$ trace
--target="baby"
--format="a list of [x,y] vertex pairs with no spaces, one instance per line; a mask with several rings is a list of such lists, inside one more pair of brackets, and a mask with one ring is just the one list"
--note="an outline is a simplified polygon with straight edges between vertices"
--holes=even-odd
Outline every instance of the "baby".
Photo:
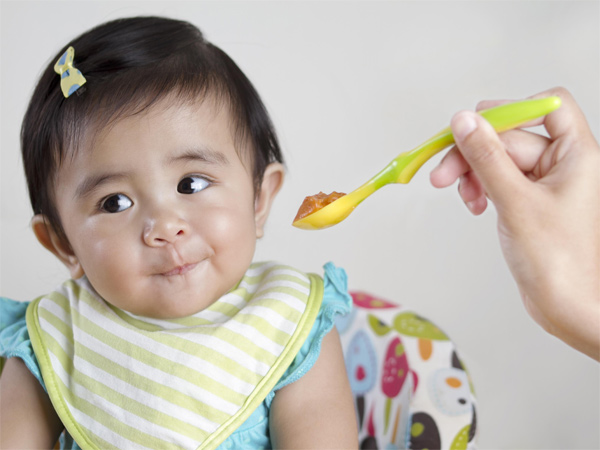
[[4,357],[9,357],[2,374],[1,448],[51,448],[63,431],[62,448],[180,448],[357,447],[356,417],[338,336],[333,325],[335,316],[350,311],[344,271],[328,264],[323,278],[275,263],[253,263],[256,239],[261,237],[272,203],[284,179],[281,151],[267,111],[249,80],[223,51],[207,42],[197,28],[186,22],[156,17],[120,19],[98,26],[70,42],[44,71],[33,95],[22,125],[22,152],[34,216],[31,227],[40,242],[67,266],[72,278],[54,291],[29,303],[2,302]]

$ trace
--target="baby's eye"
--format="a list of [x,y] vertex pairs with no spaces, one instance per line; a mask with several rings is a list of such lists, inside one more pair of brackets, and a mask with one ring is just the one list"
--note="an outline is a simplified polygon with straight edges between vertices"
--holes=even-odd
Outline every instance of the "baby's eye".
[[191,194],[196,193],[201,191],[210,185],[210,182],[204,178],[199,176],[187,176],[180,181],[177,187],[177,192],[184,194]]
[[108,213],[116,213],[124,211],[133,205],[133,201],[123,194],[115,194],[110,196],[103,200],[100,206],[101,210]]

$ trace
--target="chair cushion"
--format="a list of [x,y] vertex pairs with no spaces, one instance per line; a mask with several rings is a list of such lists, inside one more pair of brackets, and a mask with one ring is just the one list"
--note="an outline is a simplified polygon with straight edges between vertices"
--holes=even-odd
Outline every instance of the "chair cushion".
[[355,401],[361,448],[398,449],[471,449],[475,446],[476,415],[473,385],[453,343],[441,329],[411,309],[363,292],[350,292],[355,306],[350,314],[338,319],[336,325],[341,336],[347,370]]

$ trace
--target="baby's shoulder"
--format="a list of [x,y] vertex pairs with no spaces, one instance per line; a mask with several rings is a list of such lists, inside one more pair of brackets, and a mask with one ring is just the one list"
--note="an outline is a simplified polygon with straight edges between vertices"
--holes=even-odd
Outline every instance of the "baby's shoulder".
[[9,358],[16,357],[21,358],[31,372],[44,387],[39,366],[35,356],[27,327],[26,318],[26,313],[30,303],[13,300],[5,297],[0,297],[0,358],[4,361]]

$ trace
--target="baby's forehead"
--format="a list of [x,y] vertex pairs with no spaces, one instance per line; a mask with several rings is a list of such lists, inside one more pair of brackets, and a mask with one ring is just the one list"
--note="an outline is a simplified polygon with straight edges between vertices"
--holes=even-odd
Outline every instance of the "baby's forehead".
[[[214,94],[202,96],[201,98],[185,98],[171,94],[150,103],[134,108],[127,108],[116,111],[111,116],[101,113],[96,120],[92,117],[74,152],[90,156],[94,153],[103,151],[108,146],[121,144],[123,140],[128,140],[133,145],[143,145],[146,135],[152,135],[157,128],[164,129],[165,147],[157,147],[167,152],[175,146],[188,146],[190,150],[199,147],[206,147],[208,142],[202,142],[204,136],[208,140],[226,145],[230,142],[243,164],[250,167],[254,159],[254,150],[249,134],[232,113],[232,108],[229,102]],[[218,149],[214,148],[214,153],[218,153]],[[132,158],[137,154],[133,151]],[[207,148],[209,154],[211,149]]]

